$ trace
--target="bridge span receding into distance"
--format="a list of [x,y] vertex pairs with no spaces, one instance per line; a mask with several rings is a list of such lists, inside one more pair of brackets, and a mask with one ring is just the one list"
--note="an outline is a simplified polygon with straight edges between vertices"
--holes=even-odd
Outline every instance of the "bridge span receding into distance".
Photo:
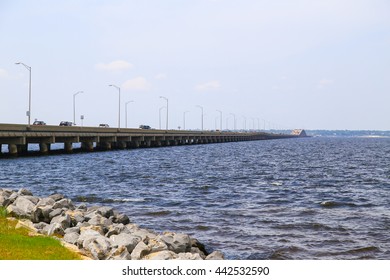
[[[0,155],[5,154],[9,156],[26,155],[29,153],[28,144],[39,144],[39,154],[49,154],[51,151],[51,144],[63,143],[64,147],[62,151],[65,153],[72,153],[74,148],[73,143],[81,143],[81,151],[89,152],[105,150],[154,147],[185,145],[217,143],[245,141],[280,139],[304,137],[305,133],[298,133],[295,131],[291,134],[280,134],[257,131],[244,132],[226,131],[173,130],[144,129],[124,128],[91,127],[69,126],[53,126],[49,125],[35,126],[31,126],[18,124],[0,124]],[[1,148],[4,145],[8,146],[8,152],[5,153]]]

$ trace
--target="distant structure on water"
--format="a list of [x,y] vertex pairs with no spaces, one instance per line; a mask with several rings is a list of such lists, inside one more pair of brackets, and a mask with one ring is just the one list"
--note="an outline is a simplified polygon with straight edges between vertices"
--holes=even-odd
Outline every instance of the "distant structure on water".
[[307,137],[307,135],[304,129],[296,129],[292,131],[291,134],[294,135],[301,137]]

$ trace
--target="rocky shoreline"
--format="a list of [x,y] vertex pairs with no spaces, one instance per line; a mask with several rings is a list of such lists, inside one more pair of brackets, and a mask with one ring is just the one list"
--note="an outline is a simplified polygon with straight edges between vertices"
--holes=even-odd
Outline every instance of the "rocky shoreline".
[[10,216],[20,219],[22,224],[38,234],[57,237],[68,247],[72,248],[88,258],[99,260],[217,260],[224,259],[223,253],[216,251],[209,253],[205,250],[205,246],[196,239],[186,234],[169,232],[158,233],[142,228],[132,223],[127,215],[120,213],[111,207],[103,206],[89,206],[82,204],[75,206],[72,201],[61,194],[54,194],[47,197],[35,197],[28,189],[13,190],[0,188],[0,206],[5,207]]

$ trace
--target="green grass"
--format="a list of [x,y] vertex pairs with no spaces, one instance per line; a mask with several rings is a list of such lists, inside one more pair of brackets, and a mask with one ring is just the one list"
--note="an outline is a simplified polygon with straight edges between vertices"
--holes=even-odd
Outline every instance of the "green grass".
[[79,255],[65,248],[60,242],[60,241],[50,237],[42,236],[32,236],[28,230],[24,228],[15,229],[16,221],[11,221],[6,219],[7,211],[2,207],[0,207],[0,260],[79,260],[81,259]]

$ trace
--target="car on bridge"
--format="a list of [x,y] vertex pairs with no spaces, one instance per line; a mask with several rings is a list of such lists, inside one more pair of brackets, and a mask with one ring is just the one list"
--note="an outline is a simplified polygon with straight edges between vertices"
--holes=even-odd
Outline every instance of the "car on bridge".
[[105,128],[109,128],[109,125],[107,124],[99,124],[99,127]]
[[72,122],[66,121],[61,121],[59,125],[62,126],[71,126],[74,124]]
[[139,128],[142,129],[150,129],[152,128],[148,125],[140,125]]
[[45,125],[47,124],[43,121],[34,120],[36,121],[33,122],[33,125],[39,125],[37,126],[42,125],[40,126]]

